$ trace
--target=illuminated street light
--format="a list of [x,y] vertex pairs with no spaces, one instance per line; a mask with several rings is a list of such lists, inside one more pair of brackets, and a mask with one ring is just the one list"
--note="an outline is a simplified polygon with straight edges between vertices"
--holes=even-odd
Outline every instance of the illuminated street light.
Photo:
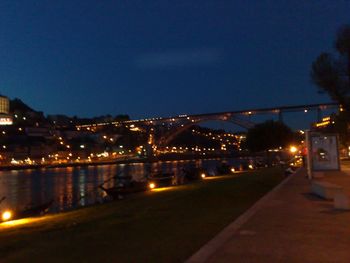
[[2,215],[2,219],[3,221],[7,221],[11,219],[12,217],[12,212],[10,211],[5,211]]
[[290,152],[294,154],[295,153],[297,152],[297,147],[293,146],[291,146],[289,150],[290,150]]

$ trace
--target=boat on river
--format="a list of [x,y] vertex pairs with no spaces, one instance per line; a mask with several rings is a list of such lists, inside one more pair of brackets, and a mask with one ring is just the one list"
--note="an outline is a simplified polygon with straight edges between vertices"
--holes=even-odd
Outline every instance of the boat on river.
[[174,185],[176,185],[176,178],[174,174],[175,173],[154,173],[156,174],[151,174],[148,178],[149,187],[152,189],[155,188],[164,187],[168,187]]
[[134,193],[146,191],[148,189],[148,185],[147,182],[141,182],[131,181],[128,185],[120,184],[118,186],[110,188],[106,188],[101,185],[98,187],[101,189],[109,196],[113,198],[115,200],[121,199],[126,195]]
[[192,167],[190,168],[184,168],[182,172],[184,173],[184,179],[186,182],[197,181],[206,177],[209,175],[206,170],[202,168]]
[[53,204],[54,200],[53,199],[43,204],[42,204],[30,207],[27,207],[23,210],[17,213],[18,218],[21,218],[30,217],[42,215],[48,212],[49,209],[52,204]]
[[111,188],[107,188],[102,185],[98,187],[103,190],[106,194],[114,200],[122,199],[126,195],[145,191],[156,188],[162,187],[166,187],[171,186],[176,184],[176,179],[174,173],[155,173],[148,176],[146,181],[142,181],[140,182],[131,180],[126,182],[121,182],[116,186]]
[[49,201],[48,202],[33,206],[28,206],[26,207],[22,210],[16,211],[6,210],[2,212],[2,216],[0,220],[0,222],[25,218],[31,217],[40,216],[48,212],[49,208],[50,208],[54,201],[53,199]]

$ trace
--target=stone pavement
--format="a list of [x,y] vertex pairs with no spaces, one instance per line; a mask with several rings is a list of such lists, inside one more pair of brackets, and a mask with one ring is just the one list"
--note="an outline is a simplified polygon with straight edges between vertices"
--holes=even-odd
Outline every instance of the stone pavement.
[[[225,229],[221,233],[188,259],[187,263],[207,262],[205,263],[246,262],[270,263],[277,262],[301,262],[305,263],[312,262],[339,262],[350,263],[350,211],[334,210],[332,201],[326,201],[310,194],[310,182],[305,176],[306,170],[302,168],[299,172],[286,179],[282,184],[267,195],[243,215]],[[342,172],[326,172],[324,178],[316,180],[325,180],[342,186],[349,195],[350,193],[350,165],[343,165]]]

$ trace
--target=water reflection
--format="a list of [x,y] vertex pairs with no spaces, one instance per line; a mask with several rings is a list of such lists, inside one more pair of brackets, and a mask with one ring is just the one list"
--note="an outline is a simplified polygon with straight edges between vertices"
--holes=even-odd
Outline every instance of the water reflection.
[[[119,181],[112,178],[117,175],[121,177],[131,176],[134,181],[144,181],[149,174],[154,172],[173,173],[177,176],[182,172],[184,168],[193,167],[202,167],[210,173],[214,173],[218,164],[223,160],[221,159],[212,159],[208,160],[172,161],[149,163],[141,163],[108,165],[81,167],[49,168],[34,170],[10,171],[0,171],[0,198],[7,197],[0,205],[1,210],[7,208],[22,210],[25,206],[31,206],[41,204],[53,200],[55,201],[49,211],[56,212],[94,204],[103,201],[105,194],[99,187],[102,183],[107,188],[114,187]],[[240,160],[232,159],[227,159],[229,164],[235,164]]]

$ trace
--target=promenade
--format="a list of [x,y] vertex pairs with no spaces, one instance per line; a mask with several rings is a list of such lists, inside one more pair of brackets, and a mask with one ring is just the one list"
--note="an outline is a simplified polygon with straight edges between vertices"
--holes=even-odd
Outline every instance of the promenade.
[[[195,263],[200,262],[211,263],[240,262],[256,262],[260,263],[287,262],[342,262],[346,263],[350,262],[350,211],[338,210],[333,209],[333,201],[327,201],[310,194],[310,181],[305,177],[306,169],[301,169],[295,174],[288,178],[279,186],[271,192],[238,219],[232,223],[191,257],[187,261],[187,263]],[[324,177],[316,180],[327,181],[342,186],[347,194],[350,195],[350,164],[342,164],[342,172],[327,172]]]

